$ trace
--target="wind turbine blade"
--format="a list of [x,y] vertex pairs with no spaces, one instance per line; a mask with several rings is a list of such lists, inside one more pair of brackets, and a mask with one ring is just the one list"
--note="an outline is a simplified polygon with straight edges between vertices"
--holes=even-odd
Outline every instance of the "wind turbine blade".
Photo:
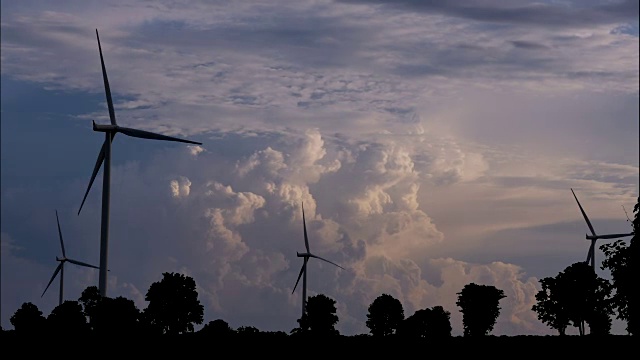
[[346,270],[341,266],[335,263],[328,260],[312,254],[309,254],[310,257],[313,257],[324,261],[334,265],[344,270]]
[[56,217],[58,229],[60,242],[61,243],[62,253],[63,257],[66,257],[64,244],[59,221],[57,209],[56,211]]
[[60,271],[64,263],[62,261],[57,267],[52,276],[48,284],[42,294],[41,297],[43,297],[49,287],[55,278],[56,276]]
[[613,234],[599,235],[598,238],[601,239],[613,239],[625,237],[634,235],[634,233],[626,233],[624,234]]
[[592,240],[591,244],[589,248],[588,255],[586,260],[586,264],[587,262],[589,265],[592,256],[595,245],[596,240]]
[[69,261],[71,263],[81,266],[88,267],[92,268],[99,269],[99,267],[75,260],[66,258],[68,259],[66,260]]
[[304,234],[305,246],[308,254],[310,251],[307,232],[306,225],[305,217],[304,212],[304,206],[302,202],[302,206],[303,224]]
[[292,294],[295,292],[295,288],[296,289],[301,277],[303,274],[306,268],[307,259],[305,256],[304,261],[304,262],[302,266],[298,277],[295,285],[293,289]]
[[101,46],[97,28],[96,33],[99,49],[101,64],[104,84],[109,113],[110,119],[112,125],[117,125],[115,115],[110,88],[102,53]]
[[198,145],[202,145],[202,143],[183,139],[168,136],[146,131],[135,129],[122,127],[118,127],[118,131],[124,134],[129,136],[148,139],[173,141]]
[[574,197],[577,202],[583,216],[593,236],[597,236],[591,223],[585,212],[582,207],[575,194],[572,188],[571,190],[572,192]]
[[[90,181],[82,201],[81,205],[79,209],[78,214],[79,215],[85,202],[92,185],[103,162],[105,158],[105,149],[106,143],[103,143],[102,147],[99,154],[95,165],[93,171]],[[115,133],[112,133],[111,137],[111,141],[113,141],[113,136],[114,138]]]

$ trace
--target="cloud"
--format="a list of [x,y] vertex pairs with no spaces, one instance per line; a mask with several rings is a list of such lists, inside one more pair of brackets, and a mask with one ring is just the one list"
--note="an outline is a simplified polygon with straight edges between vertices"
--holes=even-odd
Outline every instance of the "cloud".
[[[106,2],[99,7],[36,7],[3,21],[3,75],[40,83],[51,89],[103,92],[94,31],[96,22],[100,28],[102,45],[118,117],[123,124],[173,135],[193,135],[222,130],[267,131],[318,127],[319,131],[354,134],[405,133],[414,129],[401,115],[414,112],[420,103],[431,106],[471,88],[490,93],[554,94],[570,91],[611,91],[638,94],[637,37],[623,33],[612,33],[612,21],[624,21],[613,5],[580,8],[575,6],[519,6],[484,2],[463,6],[436,2],[403,4],[429,7],[429,12],[372,11],[369,7],[329,2],[302,2],[285,7],[267,2],[261,6],[202,3],[187,8],[166,2],[155,6],[133,1],[126,4]],[[544,12],[540,19],[562,18],[562,24],[572,24],[568,14],[593,21],[580,28],[494,28],[437,14],[472,13],[474,8],[488,14],[523,10],[524,14]],[[107,120],[105,110],[85,114],[79,119]],[[535,19],[539,16],[519,15],[515,18]],[[637,1],[624,4],[637,7]]]
[[507,3],[496,1],[489,1],[481,0],[462,3],[442,1],[403,0],[399,1],[377,0],[339,0],[345,3],[381,5],[404,10],[439,14],[490,23],[507,24],[518,24],[534,26],[573,27],[587,27],[596,24],[610,24],[638,20],[638,2],[632,0],[610,1],[601,2],[597,5],[572,3],[566,4],[550,4],[528,1],[511,1]]
[[[623,30],[638,4],[534,6],[525,1],[508,5],[491,1],[459,4],[398,2],[392,6],[366,6],[330,1],[300,1],[283,7],[281,3],[173,2],[127,2],[2,5],[2,76],[13,81],[6,92],[22,99],[20,85],[33,82],[75,105],[79,92],[89,92],[104,101],[94,30],[98,26],[119,124],[202,141],[202,146],[130,144],[124,136],[114,149],[136,155],[113,158],[109,292],[131,298],[143,308],[145,290],[166,271],[193,275],[208,319],[223,318],[233,326],[252,325],[264,330],[291,330],[300,314],[300,292],[291,293],[302,262],[294,253],[303,250],[302,203],[312,252],[346,267],[345,271],[318,260],[309,264],[309,295],[323,293],[337,300],[342,333],[365,333],[366,307],[384,291],[401,299],[407,315],[420,308],[442,305],[451,312],[454,332],[461,335],[461,317],[455,305],[456,295],[468,281],[495,285],[507,294],[495,334],[542,334],[551,332],[529,312],[539,276],[583,255],[580,216],[567,189],[575,188],[594,222],[613,227],[621,203],[629,204],[637,193],[637,153],[619,150],[637,147],[638,46],[633,31]],[[3,326],[20,299],[36,300],[50,275],[45,254],[58,250],[50,240],[52,206],[70,217],[68,235],[79,258],[96,259],[99,249],[96,232],[100,222],[100,176],[79,219],[75,201],[88,180],[43,166],[34,182],[2,189],[3,229],[3,294],[16,293],[16,300],[3,300]],[[96,105],[69,120],[61,114],[38,114],[63,131],[91,119],[108,123],[105,103]],[[80,273],[68,282],[70,299],[95,282],[95,272]],[[15,112],[5,119],[6,103],[3,96],[3,129],[22,120]],[[25,265],[34,276],[10,271]],[[31,127],[14,135],[33,138]],[[10,152],[17,158],[38,148]],[[7,236],[17,248],[5,252]],[[64,141],[59,144],[77,149],[77,142]],[[56,299],[42,299],[46,311]]]
[[185,197],[189,196],[191,183],[187,177],[181,177],[177,180],[172,180],[170,183],[172,195],[177,198]]
[[[447,266],[431,265],[427,270],[420,267],[430,247],[446,239],[420,206],[417,195],[421,174],[415,171],[410,150],[398,144],[332,141],[313,131],[288,137],[280,136],[276,149],[268,147],[248,153],[237,163],[230,162],[220,170],[204,175],[196,170],[209,167],[215,159],[211,152],[203,152],[194,158],[190,150],[161,152],[145,164],[130,163],[114,167],[113,173],[110,293],[134,298],[138,306],[144,306],[143,291],[164,271],[176,271],[194,276],[208,317],[223,317],[234,326],[246,325],[253,321],[259,328],[287,330],[295,324],[299,309],[299,293],[291,294],[300,264],[294,253],[303,249],[300,203],[304,200],[311,252],[341,264],[347,271],[317,260],[309,265],[309,295],[324,293],[340,302],[344,324],[339,327],[344,332],[367,332],[362,315],[370,303],[383,292],[392,293],[402,301],[408,312],[441,302],[453,311],[453,288],[441,288],[460,284],[476,275],[453,280]],[[493,278],[476,278],[515,288],[524,287],[514,276],[506,280],[498,272]],[[433,285],[422,276],[425,271],[434,272],[444,279],[445,283]],[[504,311],[509,313],[529,304],[518,298]],[[99,203],[88,200],[86,214],[98,215]],[[181,176],[174,176],[173,164],[183,164]],[[534,326],[528,319],[515,328]],[[457,266],[477,267],[456,262]],[[340,179],[358,179],[349,183]],[[254,141],[251,136],[242,141]],[[140,269],[133,273],[126,269]]]

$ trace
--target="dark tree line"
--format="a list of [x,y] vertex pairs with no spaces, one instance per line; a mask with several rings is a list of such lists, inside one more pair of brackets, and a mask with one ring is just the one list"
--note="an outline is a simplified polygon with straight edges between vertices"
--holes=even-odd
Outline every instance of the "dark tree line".
[[193,332],[195,324],[202,324],[204,309],[199,302],[194,280],[190,277],[175,273],[163,273],[163,279],[152,284],[144,298],[150,304],[141,312],[132,300],[122,297],[111,298],[101,296],[96,286],[87,287],[82,293],[78,301],[66,301],[54,308],[46,319],[37,306],[29,302],[23,304],[10,319],[16,333],[21,334],[38,334],[46,332],[62,332],[73,335],[83,335],[88,333],[124,336],[144,333],[173,335]]
[[[334,300],[322,294],[307,298],[306,314],[298,321],[300,326],[292,330],[290,334],[281,331],[263,332],[252,326],[244,326],[234,329],[221,318],[208,322],[198,332],[194,331],[194,325],[203,323],[203,307],[198,299],[195,282],[191,277],[175,273],[164,273],[162,280],[151,285],[145,296],[148,306],[140,311],[132,300],[122,297],[101,297],[96,286],[87,287],[77,301],[66,301],[52,310],[51,314],[46,318],[33,302],[24,303],[14,314],[10,320],[16,334],[27,335],[38,335],[47,332],[62,332],[73,335],[97,334],[127,336],[144,334],[161,335],[195,334],[222,338],[234,336],[248,337],[265,336],[300,336],[323,337],[340,335],[335,326],[339,320]],[[387,294],[382,294],[373,301],[368,309],[366,324],[372,337],[429,338],[434,339],[451,337],[450,312],[439,306],[417,310],[413,315],[405,318],[403,306],[399,300]],[[477,329],[473,333],[479,335],[489,334],[500,311],[496,295],[503,292],[492,286],[468,284],[459,295],[458,305],[462,308],[464,328]],[[490,319],[480,314],[489,314]],[[481,288],[488,291],[474,291]]]

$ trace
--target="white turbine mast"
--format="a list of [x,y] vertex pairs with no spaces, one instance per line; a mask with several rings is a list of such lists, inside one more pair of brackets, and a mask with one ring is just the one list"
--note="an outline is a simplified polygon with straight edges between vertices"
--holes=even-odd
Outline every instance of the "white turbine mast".
[[100,247],[100,260],[99,291],[101,296],[106,296],[107,288],[107,269],[108,251],[109,231],[110,185],[111,149],[113,140],[117,132],[128,136],[147,139],[172,141],[200,145],[203,143],[168,136],[146,131],[119,126],[116,121],[113,103],[97,29],[96,34],[99,50],[104,84],[110,120],[110,125],[101,125],[97,124],[93,120],[93,131],[105,132],[105,140],[99,154],[87,189],[78,212],[78,216],[85,201],[97,174],[102,164],[104,163],[103,176],[102,203]]

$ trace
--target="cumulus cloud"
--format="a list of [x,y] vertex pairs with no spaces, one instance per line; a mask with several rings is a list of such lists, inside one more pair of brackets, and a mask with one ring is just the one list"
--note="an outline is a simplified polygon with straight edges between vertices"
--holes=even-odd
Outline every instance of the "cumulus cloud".
[[170,184],[172,196],[178,198],[185,197],[189,196],[191,183],[187,177],[181,177],[177,180],[171,180]]
[[[300,293],[291,294],[301,264],[294,251],[303,251],[301,202],[304,201],[307,228],[312,252],[340,264],[346,271],[317,260],[309,265],[309,295],[324,293],[341,303],[341,331],[349,333],[367,332],[364,322],[367,306],[380,294],[389,293],[401,300],[408,315],[419,308],[442,305],[454,314],[455,294],[466,282],[475,281],[499,285],[513,298],[504,308],[504,327],[512,326],[511,332],[541,331],[535,321],[525,316],[535,288],[535,280],[521,280],[517,266],[506,264],[475,265],[451,259],[427,261],[430,247],[447,240],[428,215],[420,209],[418,194],[420,182],[428,176],[415,171],[412,150],[397,143],[334,141],[314,131],[288,137],[281,136],[276,144],[246,154],[241,161],[229,164],[220,172],[232,177],[203,176],[187,170],[190,175],[173,181],[167,196],[171,197],[188,192],[180,205],[162,201],[160,206],[173,221],[153,231],[175,238],[152,243],[155,258],[166,256],[165,266],[188,273],[195,277],[204,304],[211,316],[223,316],[232,324],[239,326],[253,320],[257,326],[286,327],[295,324],[300,304]],[[122,173],[124,183],[128,177],[145,179],[160,170],[160,159],[166,164],[167,156],[159,156],[157,160],[128,174]],[[148,276],[117,280],[113,287],[127,293],[158,276]],[[211,159],[204,154],[191,163],[192,168],[205,167]],[[139,189],[141,202],[157,189]],[[269,326],[276,313],[283,318]],[[175,162],[190,154],[175,155]],[[314,176],[307,176],[301,169],[312,171]],[[134,259],[121,259],[116,262],[130,262]],[[261,311],[274,313],[258,315]]]
[[193,146],[189,146],[190,151],[193,156],[196,156],[206,150],[201,146],[197,145]]
[[[304,201],[307,228],[312,252],[340,264],[346,271],[317,260],[309,264],[309,296],[322,292],[338,301],[341,321],[337,328],[348,334],[369,332],[364,325],[368,305],[381,293],[388,293],[402,301],[407,317],[418,309],[440,305],[451,312],[454,331],[461,334],[461,318],[455,303],[457,293],[469,282],[493,285],[506,292],[495,334],[540,334],[549,333],[530,310],[538,284],[535,277],[526,277],[520,266],[499,261],[476,263],[436,255],[435,250],[450,240],[424,208],[424,198],[420,193],[421,186],[436,187],[475,186],[487,181],[487,176],[454,177],[448,185],[432,181],[431,174],[438,173],[443,162],[418,160],[439,158],[444,148],[371,139],[367,141],[325,136],[313,130],[308,132],[240,137],[234,140],[244,152],[237,161],[219,162],[215,150],[193,157],[190,151],[161,151],[144,163],[127,163],[114,167],[113,207],[110,288],[113,294],[130,297],[142,308],[144,290],[164,271],[177,271],[194,277],[208,318],[225,318],[232,326],[253,325],[263,329],[287,331],[294,326],[300,307],[300,292],[291,293],[302,262],[294,254],[304,249],[301,206]],[[454,146],[452,152],[465,161],[453,165],[463,167],[467,157],[463,146]],[[254,147],[243,145],[255,143],[262,136],[276,139],[269,145]],[[98,217],[99,202],[88,201],[87,213]],[[496,156],[488,152],[486,166],[491,166]],[[623,174],[633,169],[613,166]],[[81,227],[98,225],[95,219]],[[504,164],[499,175],[508,175]],[[572,169],[568,164],[555,169]],[[89,286],[91,278],[81,282]]]

